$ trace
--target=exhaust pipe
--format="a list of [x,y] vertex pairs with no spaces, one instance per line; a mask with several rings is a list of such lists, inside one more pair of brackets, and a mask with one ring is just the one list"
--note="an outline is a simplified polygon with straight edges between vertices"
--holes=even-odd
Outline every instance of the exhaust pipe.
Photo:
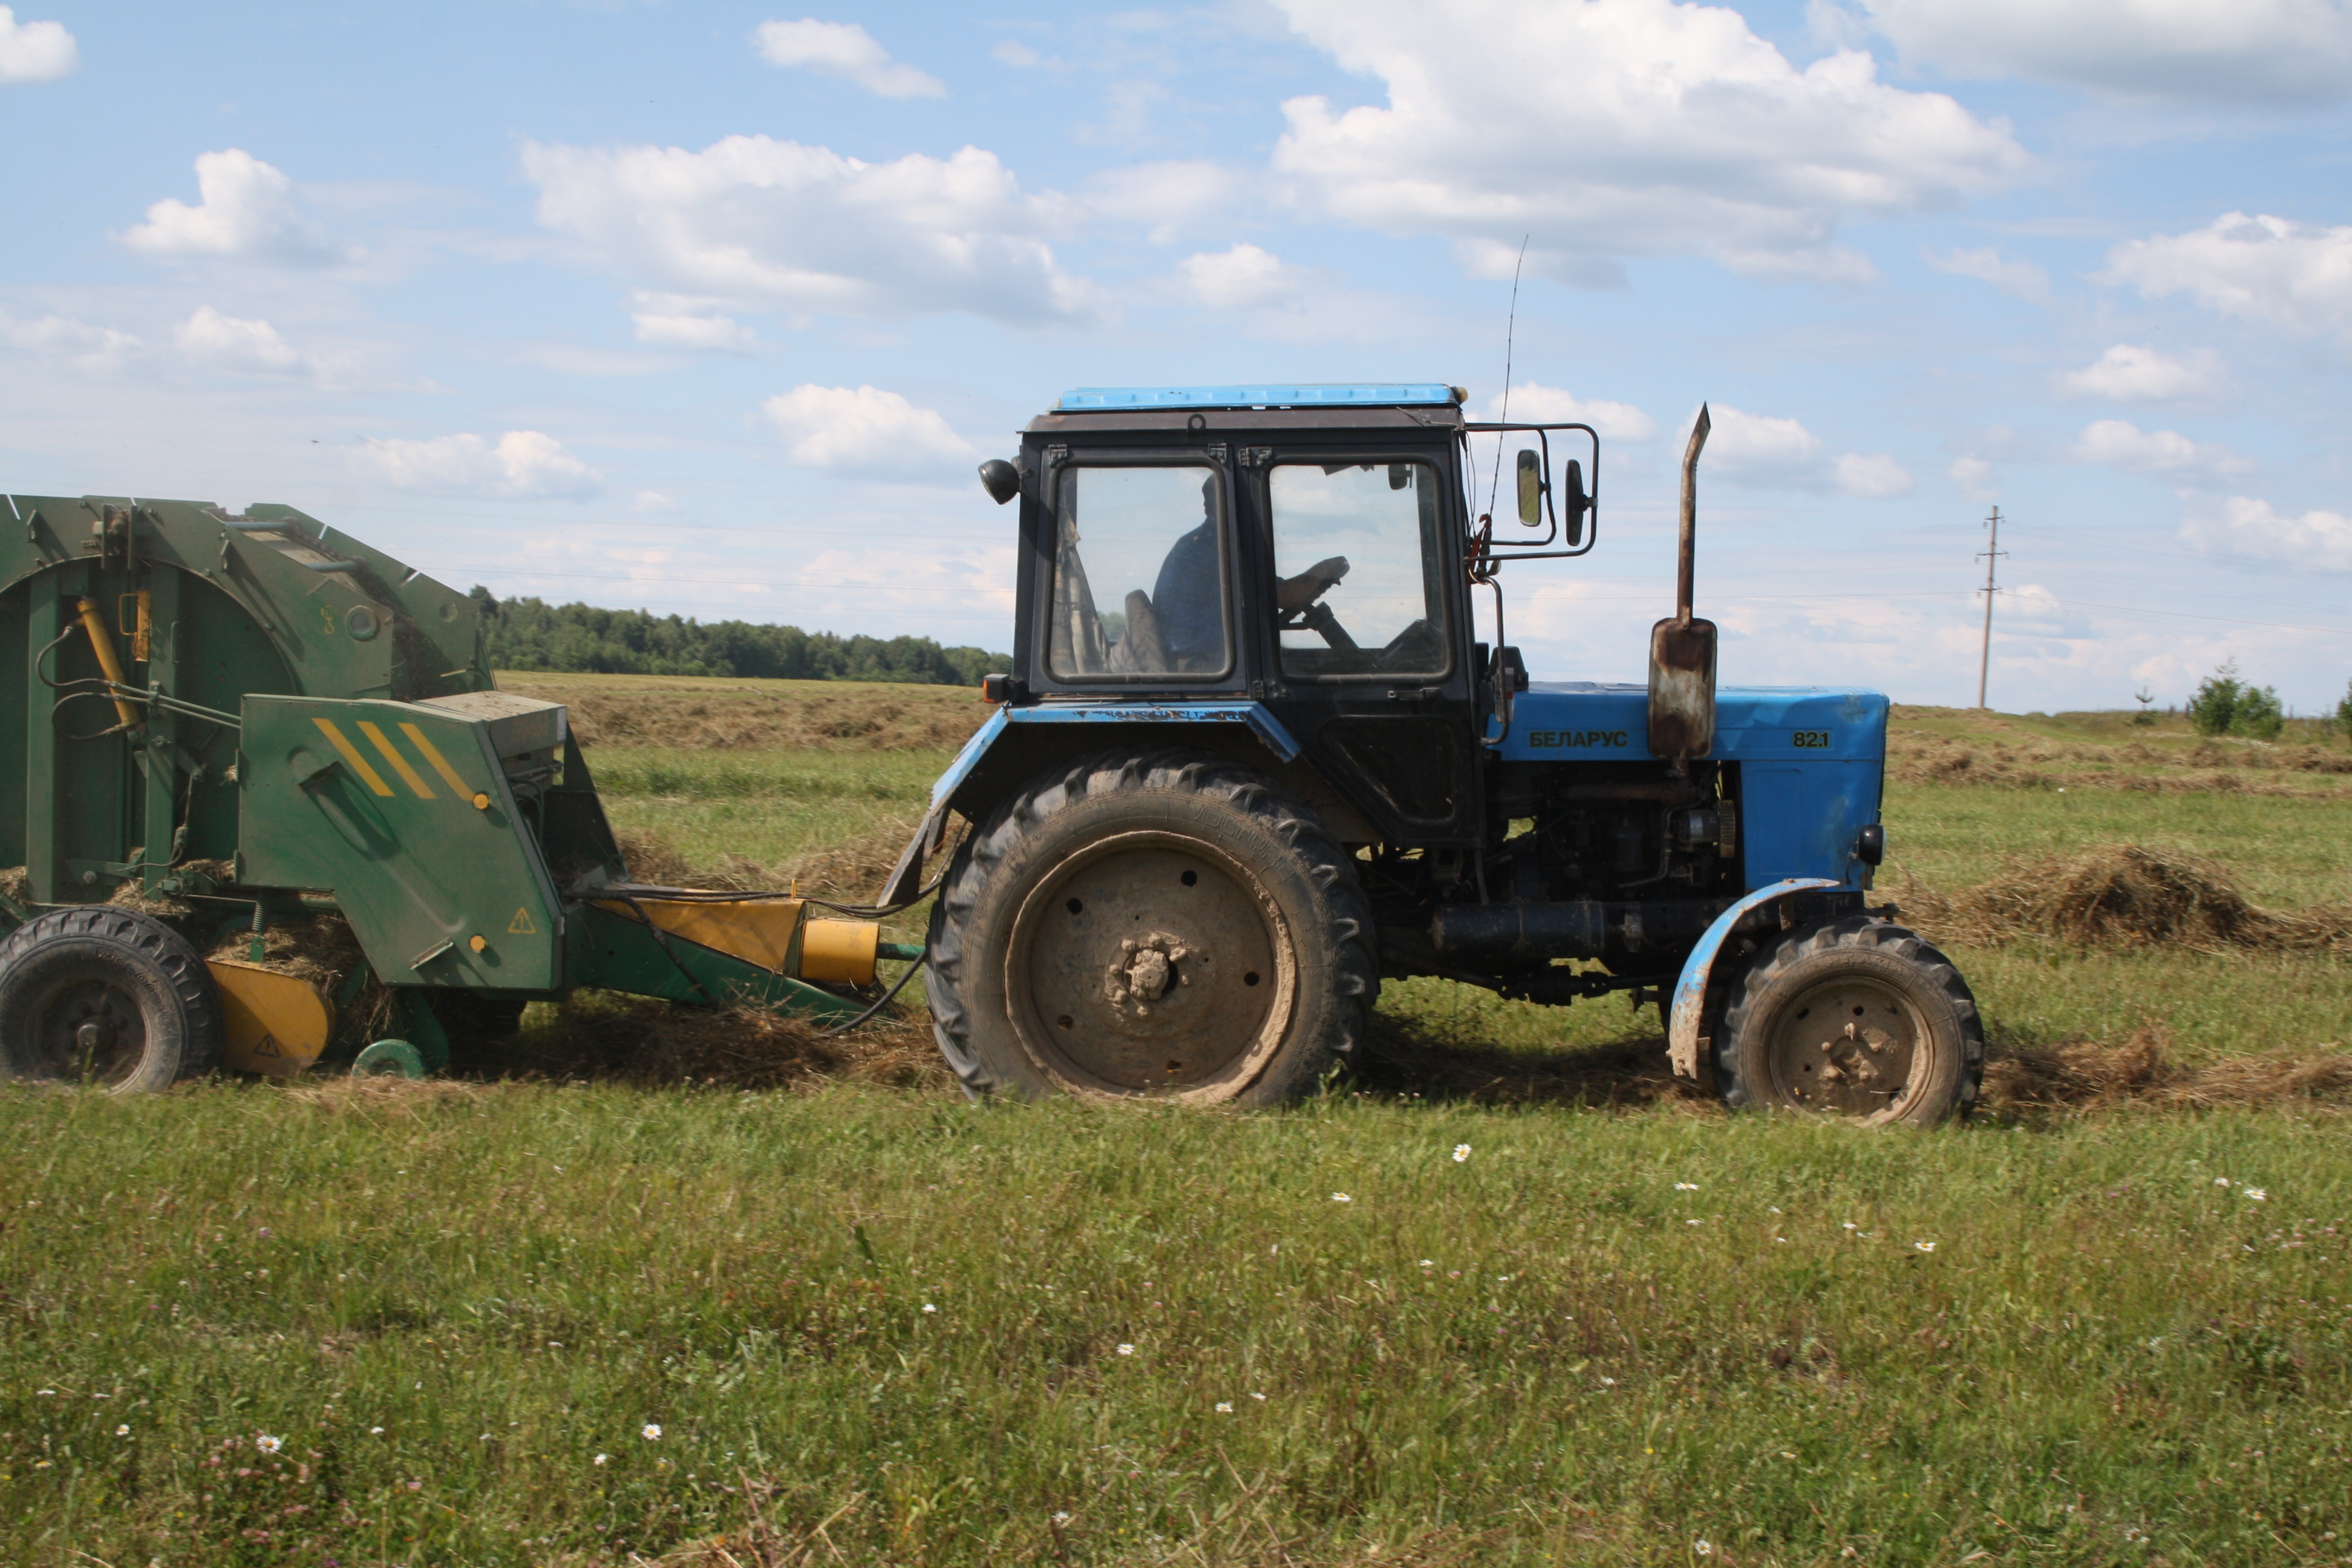
[[1650,752],[1682,772],[1690,759],[1707,755],[1713,742],[1718,632],[1714,623],[1694,617],[1696,465],[1712,426],[1708,409],[1703,405],[1691,433],[1683,463],[1675,616],[1654,625],[1649,671],[1648,734]]

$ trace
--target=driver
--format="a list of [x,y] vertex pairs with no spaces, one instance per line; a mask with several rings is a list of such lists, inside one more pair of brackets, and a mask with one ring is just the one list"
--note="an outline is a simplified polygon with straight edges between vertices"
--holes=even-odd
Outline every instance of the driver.
[[[1213,476],[1202,482],[1202,521],[1171,544],[1156,578],[1150,601],[1171,669],[1181,671],[1210,670],[1223,666],[1225,650],[1217,536],[1215,479]],[[1277,611],[1286,617],[1305,609],[1345,575],[1350,565],[1344,556],[1333,556],[1276,584]]]

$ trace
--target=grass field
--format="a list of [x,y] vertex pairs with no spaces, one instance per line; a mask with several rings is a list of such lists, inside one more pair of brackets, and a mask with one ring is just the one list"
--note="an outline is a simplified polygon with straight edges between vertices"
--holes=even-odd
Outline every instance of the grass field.
[[[1970,1126],[1914,1138],[1723,1115],[1688,1093],[1597,1093],[1655,1055],[1656,1016],[1606,1003],[1551,1012],[1419,981],[1383,991],[1381,1058],[1358,1084],[1281,1115],[968,1105],[944,1088],[806,1079],[782,1092],[587,1080],[194,1087],[146,1101],[0,1090],[0,1563],[32,1565],[819,1563],[2352,1563],[2352,1168],[2340,1094],[2269,1094],[2236,1109],[2029,1110],[2001,1100]],[[2264,752],[2081,715],[2002,721],[1901,711],[1884,892],[1956,895],[2011,868],[2129,840],[2219,865],[2256,902],[2290,911],[2341,904],[2352,795],[2302,737]],[[865,728],[856,693],[530,677],[578,707],[615,824],[680,865],[852,882],[895,849],[956,739],[983,714],[967,693],[869,688],[892,715]],[[1998,1056],[2162,1049],[2188,1073],[2273,1058],[2336,1061],[2352,1009],[2344,957],[2328,952],[2071,947],[2023,933],[1951,949],[1983,1002]],[[534,1011],[549,1041],[583,1020]]]

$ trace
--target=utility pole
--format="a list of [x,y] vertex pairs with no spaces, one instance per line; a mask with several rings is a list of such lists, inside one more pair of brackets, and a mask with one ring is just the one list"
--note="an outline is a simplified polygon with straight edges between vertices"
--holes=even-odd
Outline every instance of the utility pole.
[[1994,596],[1998,590],[1995,574],[1996,559],[2007,553],[1998,549],[1998,529],[2001,519],[1999,508],[1995,504],[1987,521],[1990,531],[1989,549],[1979,556],[1987,561],[1987,575],[1984,586],[1985,611],[1980,657],[1979,687],[1977,707],[1980,711],[1986,709],[1990,644]]

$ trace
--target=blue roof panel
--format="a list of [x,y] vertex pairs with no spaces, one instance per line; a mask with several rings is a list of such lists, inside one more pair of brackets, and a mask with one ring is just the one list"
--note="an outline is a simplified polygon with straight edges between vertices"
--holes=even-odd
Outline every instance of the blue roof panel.
[[1261,385],[1235,384],[1194,387],[1077,388],[1063,395],[1056,406],[1062,411],[1192,407],[1232,407],[1451,405],[1456,401],[1452,387],[1435,384],[1269,384]]

